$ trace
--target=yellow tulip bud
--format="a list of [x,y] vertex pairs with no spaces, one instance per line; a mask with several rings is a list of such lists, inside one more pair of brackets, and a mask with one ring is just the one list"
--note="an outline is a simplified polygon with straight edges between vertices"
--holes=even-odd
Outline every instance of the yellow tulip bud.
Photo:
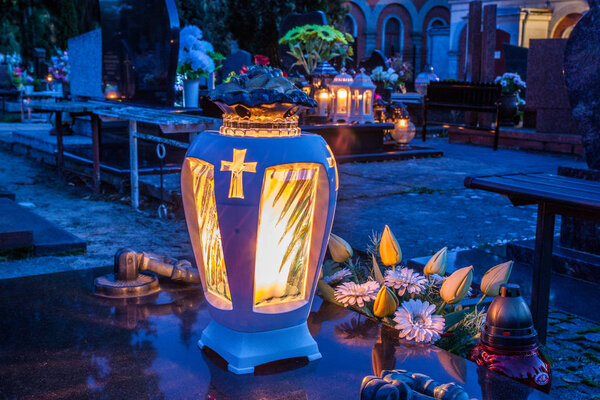
[[353,251],[350,245],[343,239],[335,234],[331,233],[328,244],[329,251],[334,261],[340,263],[348,261],[353,255]]
[[494,297],[499,295],[499,289],[501,284],[507,283],[511,273],[513,264],[513,261],[509,261],[504,263],[497,265],[488,270],[482,278],[480,287],[482,292],[487,296]]
[[423,271],[426,276],[429,276],[433,274],[436,274],[440,276],[444,276],[446,270],[447,254],[447,247],[444,247],[432,256],[429,260],[425,266]]
[[390,315],[395,312],[399,305],[399,301],[393,291],[393,290],[386,286],[382,286],[375,300],[373,308],[374,315],[382,318]]
[[386,225],[383,232],[379,246],[380,257],[384,265],[389,266],[394,266],[400,263],[402,257],[402,253],[399,245],[394,235],[391,231],[388,225]]
[[445,302],[449,304],[455,304],[461,301],[466,295],[471,285],[473,277],[473,266],[469,266],[460,269],[456,271],[443,281],[440,291],[440,295]]

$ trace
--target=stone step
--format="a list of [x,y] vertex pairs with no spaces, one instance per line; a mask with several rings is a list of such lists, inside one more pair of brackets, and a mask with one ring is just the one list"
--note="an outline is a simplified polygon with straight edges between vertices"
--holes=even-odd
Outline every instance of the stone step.
[[[557,273],[552,271],[550,297],[550,306],[554,308],[596,321],[600,321],[600,285]],[[462,267],[473,265],[474,269],[474,283],[479,284],[483,276],[488,269],[510,259],[491,254],[481,250],[476,249],[472,250],[454,251],[448,252],[447,265],[447,275]],[[522,294],[525,298],[530,299],[531,295],[532,265],[521,262],[515,262],[510,279],[510,283],[516,283],[520,285]],[[430,256],[408,259],[407,266],[422,271]]]
[[[594,283],[600,284],[600,256],[593,254],[559,246],[559,237],[555,237],[554,242],[552,267],[555,272]],[[535,241],[533,239],[529,240],[512,242],[507,244],[507,256],[518,262],[533,265]]]
[[44,218],[21,206],[13,201],[6,198],[0,198],[0,244],[6,244],[6,247],[0,246],[0,249],[4,251],[24,247],[33,247],[33,251],[36,256],[40,256],[74,252],[85,251],[86,247],[85,241],[57,226]]
[[[52,154],[57,150],[56,137],[51,135],[47,129],[41,129],[37,130],[15,130],[12,135],[13,143],[18,143],[37,150]],[[63,136],[63,143],[65,149],[89,148],[91,145],[91,138],[86,136],[72,135],[72,136]]]

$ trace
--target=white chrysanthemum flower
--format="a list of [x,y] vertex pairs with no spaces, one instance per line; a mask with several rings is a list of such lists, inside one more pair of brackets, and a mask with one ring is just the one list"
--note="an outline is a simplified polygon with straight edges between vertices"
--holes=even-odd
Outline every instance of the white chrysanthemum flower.
[[347,268],[342,268],[334,273],[334,274],[327,276],[323,278],[324,282],[330,285],[331,286],[335,286],[339,284],[347,278],[347,277],[352,276],[352,272]]
[[180,39],[186,36],[190,36],[194,37],[198,39],[202,39],[203,35],[201,29],[194,25],[189,25],[184,27],[184,28],[180,30]]
[[405,268],[394,270],[388,270],[385,275],[384,282],[386,286],[395,288],[397,291],[399,296],[403,296],[405,292],[412,294],[420,294],[425,288],[425,284],[428,282],[426,278],[412,269]]
[[445,321],[443,316],[437,315],[432,315],[436,307],[427,301],[423,302],[419,299],[415,300],[411,299],[402,303],[401,307],[396,311],[394,320],[397,324],[394,327],[400,331],[399,336],[400,338],[420,343],[433,343],[440,339],[445,327]]
[[336,300],[345,305],[356,305],[362,308],[366,302],[374,301],[380,288],[378,282],[370,280],[362,284],[358,284],[354,282],[348,282],[338,285],[335,289],[335,296]]

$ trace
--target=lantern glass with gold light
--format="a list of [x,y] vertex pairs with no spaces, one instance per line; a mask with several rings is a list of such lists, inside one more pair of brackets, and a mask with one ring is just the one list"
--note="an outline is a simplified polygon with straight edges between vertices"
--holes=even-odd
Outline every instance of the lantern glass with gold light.
[[351,85],[353,81],[352,76],[346,73],[344,68],[342,68],[342,72],[335,77],[329,86],[332,94],[332,104],[330,118],[334,123],[341,122],[349,122],[352,109],[352,92]]
[[348,122],[369,123],[374,123],[373,108],[373,97],[376,86],[365,72],[364,68],[361,68],[360,73],[355,76],[350,86],[352,93],[352,112]]

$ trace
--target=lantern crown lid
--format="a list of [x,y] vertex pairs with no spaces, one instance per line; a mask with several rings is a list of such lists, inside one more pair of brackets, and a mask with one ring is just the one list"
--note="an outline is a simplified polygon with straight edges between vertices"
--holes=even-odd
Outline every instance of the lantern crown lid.
[[361,67],[360,73],[355,76],[352,84],[350,85],[354,88],[371,89],[375,89],[376,85],[373,83],[371,78],[365,73],[365,69]]
[[336,75],[331,84],[331,86],[336,86],[350,85],[353,81],[353,79],[351,75],[347,73],[345,68],[342,68],[340,74]]
[[228,82],[219,85],[209,93],[210,100],[214,102],[227,114],[233,114],[245,118],[251,118],[255,115],[269,115],[281,117],[287,117],[293,115],[302,107],[308,108],[315,107],[317,103],[285,77],[280,69],[259,65],[250,66],[247,74],[231,76]]
[[334,75],[338,74],[338,73],[334,67],[327,61],[321,61],[315,68],[312,73],[312,75],[317,76]]

